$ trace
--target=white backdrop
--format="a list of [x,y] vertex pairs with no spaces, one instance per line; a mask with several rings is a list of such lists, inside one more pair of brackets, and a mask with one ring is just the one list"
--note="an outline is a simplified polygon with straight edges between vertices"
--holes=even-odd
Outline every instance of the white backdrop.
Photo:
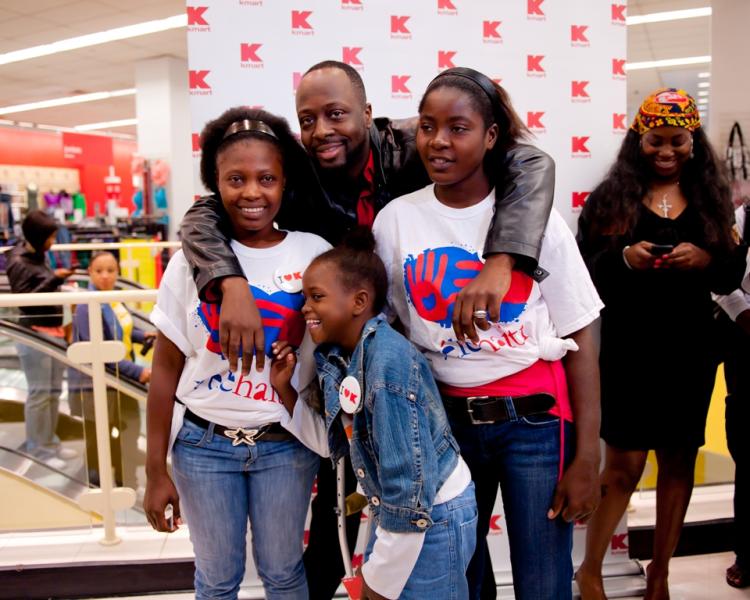
[[[452,66],[469,66],[484,72],[507,88],[516,108],[536,137],[530,141],[551,154],[557,163],[555,204],[573,229],[583,201],[611,163],[627,129],[625,70],[626,44],[625,3],[600,0],[298,0],[206,0],[188,3],[188,38],[195,191],[203,194],[198,175],[199,149],[196,138],[205,123],[233,105],[259,106],[285,116],[296,129],[294,93],[301,74],[314,63],[328,59],[343,60],[358,69],[364,80],[374,116],[404,117],[414,115],[423,89],[438,72]],[[489,539],[499,580],[510,576],[502,506],[498,503]],[[623,522],[613,538],[608,560],[627,560],[627,533]],[[585,527],[576,527],[575,556],[581,557]]]

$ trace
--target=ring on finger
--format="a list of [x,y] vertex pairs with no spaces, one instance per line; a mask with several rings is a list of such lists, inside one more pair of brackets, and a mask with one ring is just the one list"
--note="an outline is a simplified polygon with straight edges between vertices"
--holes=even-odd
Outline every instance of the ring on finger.
[[488,311],[486,310],[474,310],[472,314],[474,319],[481,320],[486,320],[488,316]]

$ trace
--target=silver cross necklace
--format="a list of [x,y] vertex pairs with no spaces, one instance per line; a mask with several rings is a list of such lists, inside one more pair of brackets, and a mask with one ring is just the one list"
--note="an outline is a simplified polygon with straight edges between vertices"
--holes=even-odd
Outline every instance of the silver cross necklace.
[[[679,182],[670,187],[663,193],[661,201],[656,207],[662,211],[664,219],[669,217],[669,211],[672,207],[672,204],[668,203],[668,199],[670,194],[672,190],[679,188]],[[653,202],[653,196],[650,194],[652,200]]]

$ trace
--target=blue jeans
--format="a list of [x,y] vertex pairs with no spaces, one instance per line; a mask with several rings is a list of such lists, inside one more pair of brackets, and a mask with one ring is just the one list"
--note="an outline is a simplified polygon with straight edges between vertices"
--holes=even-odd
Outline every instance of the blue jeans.
[[[451,422],[452,431],[460,446],[462,455],[470,468],[475,485],[479,516],[477,532],[477,548],[467,573],[472,600],[479,600],[488,555],[486,539],[499,483],[501,489],[510,548],[514,590],[516,600],[564,600],[572,598],[572,540],[573,526],[559,517],[551,522],[547,516],[557,482],[560,456],[560,423],[558,418],[545,414],[517,418],[512,403],[508,402],[509,421],[497,424],[476,425]],[[565,464],[572,458],[575,446],[575,433],[572,424],[565,422]]]
[[314,478],[319,462],[318,456],[296,440],[276,441],[259,441],[253,446],[242,444],[233,448],[231,440],[213,433],[213,424],[206,430],[186,420],[173,447],[173,477],[180,496],[181,513],[187,521],[196,559],[195,587],[197,599],[236,599],[244,575],[246,558],[246,537],[248,518],[251,526],[253,557],[268,600],[308,600],[308,591],[302,559],[304,526]]
[[26,438],[25,449],[28,453],[44,458],[48,458],[55,455],[60,444],[60,440],[55,433],[58,421],[60,396],[62,391],[62,384],[64,365],[54,358],[38,350],[21,343],[16,344],[17,354],[26,378],[28,391],[24,409]]
[[[431,516],[434,523],[426,533],[423,546],[416,564],[398,600],[466,600],[470,597],[465,574],[475,548],[477,523],[478,516],[473,484],[470,484],[460,495],[447,502],[433,506]],[[376,528],[373,529],[366,553],[366,559],[370,556],[376,537]]]

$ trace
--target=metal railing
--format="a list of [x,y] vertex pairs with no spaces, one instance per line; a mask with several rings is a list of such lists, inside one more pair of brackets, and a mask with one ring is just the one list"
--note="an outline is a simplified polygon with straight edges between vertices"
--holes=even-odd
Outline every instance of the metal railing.
[[[147,302],[156,300],[158,290],[136,290],[132,291],[93,291],[17,294],[0,294],[0,307],[20,307],[89,304],[89,318],[90,341],[74,343],[67,348],[67,358],[76,365],[91,365],[83,370],[92,376],[93,383],[94,411],[98,459],[99,465],[111,465],[110,437],[105,367],[105,363],[115,363],[125,358],[125,345],[119,341],[103,340],[102,305],[114,302]],[[115,526],[115,512],[133,507],[136,500],[136,492],[130,487],[114,487],[111,468],[100,468],[100,489],[84,491],[78,498],[78,503],[84,510],[96,512],[102,516],[104,527],[104,535],[100,542],[105,545],[111,545],[119,542]],[[86,245],[87,250],[93,245]]]
[[[181,248],[181,242],[177,241],[145,241],[141,242],[105,242],[85,243],[55,244],[49,249],[52,251],[76,251],[105,250],[118,250],[132,248],[145,248],[143,247],[158,249]],[[10,250],[13,246],[0,247],[0,254],[4,253]]]

